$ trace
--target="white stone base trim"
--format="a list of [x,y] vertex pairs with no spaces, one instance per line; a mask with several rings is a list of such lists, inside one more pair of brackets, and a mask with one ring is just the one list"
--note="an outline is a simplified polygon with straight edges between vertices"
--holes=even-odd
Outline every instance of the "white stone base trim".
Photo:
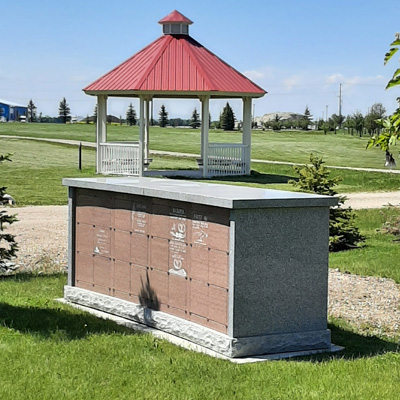
[[72,286],[64,286],[64,297],[65,301],[98,310],[108,314],[114,315],[155,328],[230,358],[263,355],[273,355],[268,358],[285,358],[284,352],[288,358],[298,355],[306,355],[334,351],[330,341],[330,331],[327,330],[270,335],[240,338],[232,338],[226,335],[186,320],[168,314],[160,311],[155,311],[134,303]]

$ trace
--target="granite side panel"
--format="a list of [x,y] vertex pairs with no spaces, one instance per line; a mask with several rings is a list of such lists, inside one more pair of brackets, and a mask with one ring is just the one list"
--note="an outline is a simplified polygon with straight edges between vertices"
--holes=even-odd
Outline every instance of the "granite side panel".
[[306,208],[294,208],[251,210],[237,210],[232,214],[235,221],[234,239],[235,243],[234,268],[234,283],[232,305],[233,325],[230,334],[235,337],[244,337],[284,333],[318,331],[325,330],[327,326],[328,256],[329,232],[329,207],[308,207]]

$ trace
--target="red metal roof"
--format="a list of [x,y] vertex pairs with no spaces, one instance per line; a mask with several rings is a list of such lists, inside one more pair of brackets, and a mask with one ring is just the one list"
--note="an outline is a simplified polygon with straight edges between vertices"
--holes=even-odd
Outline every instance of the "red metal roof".
[[169,23],[183,23],[192,24],[193,22],[182,14],[180,13],[176,10],[175,10],[159,21],[160,24]]
[[261,97],[267,92],[223,61],[188,35],[164,35],[88,86],[83,90],[89,94],[108,94],[137,96],[141,92],[149,92],[160,96],[179,97],[180,94],[188,96],[190,95],[209,94],[213,97],[239,97],[245,94],[252,97]]

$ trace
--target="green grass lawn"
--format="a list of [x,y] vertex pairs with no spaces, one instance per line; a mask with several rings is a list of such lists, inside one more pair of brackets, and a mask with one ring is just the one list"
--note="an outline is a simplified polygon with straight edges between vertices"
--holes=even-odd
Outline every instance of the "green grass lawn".
[[372,399],[398,399],[400,372],[400,349],[394,340],[363,336],[338,319],[331,322],[332,340],[335,344],[345,346],[346,350],[340,353],[299,359],[239,365],[182,349],[146,334],[138,334],[59,303],[53,299],[62,297],[62,288],[66,281],[65,276],[43,276],[21,275],[16,277],[0,278],[0,398],[17,400],[76,399],[284,399],[292,400],[297,399]]
[[[323,158],[328,165],[379,168],[384,168],[384,153],[377,148],[365,149],[369,137],[361,137],[345,134],[341,131],[337,134],[330,133],[325,135],[321,132],[308,132],[288,131],[276,132],[255,130],[252,134],[252,158],[257,159],[289,162],[304,163],[308,161],[310,152]],[[0,135],[14,135],[35,137],[58,138],[95,142],[95,126],[84,124],[0,124]],[[150,149],[198,154],[200,153],[200,130],[151,127],[150,132]],[[108,141],[126,141],[138,139],[138,127],[120,126],[110,125],[108,129]],[[209,136],[210,142],[241,142],[241,132],[227,132],[210,130]],[[393,154],[397,158],[398,151],[395,147]]]
[[400,242],[394,241],[396,237],[392,235],[384,234],[379,231],[385,221],[387,221],[389,215],[398,215],[400,218],[400,210],[378,210],[356,210],[357,221],[356,224],[367,238],[366,242],[364,247],[347,251],[343,251],[335,253],[330,253],[329,262],[331,268],[337,268],[341,271],[364,276],[373,276],[384,277],[393,279],[400,285],[400,270],[399,266],[400,254]]
[[[399,398],[400,360],[399,337],[392,338],[365,336],[341,320],[331,319],[332,343],[346,347],[345,351],[332,355],[322,355],[292,360],[239,365],[191,352],[145,334],[138,334],[53,301],[63,296],[62,289],[67,280],[64,275],[42,276],[21,274],[14,277],[0,277],[0,399],[149,399],[393,399]],[[28,141],[0,139],[0,153],[13,152],[13,162],[0,164],[1,182],[16,199],[19,205],[36,204],[66,204],[67,190],[60,185],[63,177],[81,177],[94,175],[95,150],[83,149],[83,171],[78,171],[77,163],[78,153],[75,147]],[[380,210],[362,210],[357,212],[361,232],[368,236],[365,248],[330,254],[330,267],[357,274],[389,277],[400,283],[398,263],[400,256],[400,244],[393,241],[393,237],[376,232],[385,219]],[[399,178],[385,174],[335,170],[344,180],[340,187],[341,192],[399,189]],[[282,189],[288,189],[287,180],[294,177],[293,168],[285,166],[256,164],[252,167],[258,172],[249,177],[221,182]],[[195,160],[190,158],[154,157],[153,168],[195,168]],[[24,130],[29,124],[0,124],[0,135],[3,126],[14,126]],[[70,125],[75,128],[87,132],[93,126]]]
[[82,177],[95,176],[95,150],[84,148],[82,152],[83,168],[80,172],[78,168],[78,148],[76,147],[32,141],[26,141],[7,139],[0,139],[0,153],[13,153],[12,162],[4,162],[0,165],[1,177],[1,185],[7,187],[7,191],[16,199],[17,205],[58,205],[67,203],[67,188],[61,185],[62,177]]
[[[63,177],[84,177],[95,176],[95,149],[83,148],[82,160],[83,166],[82,172],[78,170],[78,151],[77,147],[35,141],[0,138],[0,153],[13,153],[12,162],[5,162],[0,165],[1,177],[1,184],[7,187],[9,192],[16,200],[18,205],[48,205],[67,204],[67,189],[60,184]],[[292,186],[287,184],[288,180],[296,177],[292,166],[257,163],[253,163],[252,168],[256,173],[248,177],[215,179],[211,182],[223,183],[284,190],[295,190]],[[400,175],[377,173],[372,173],[344,170],[332,170],[332,176],[340,176],[344,179],[338,187],[338,192],[380,191],[400,190]],[[156,169],[195,169],[197,166],[195,158],[182,158],[163,156],[154,156],[151,168]]]

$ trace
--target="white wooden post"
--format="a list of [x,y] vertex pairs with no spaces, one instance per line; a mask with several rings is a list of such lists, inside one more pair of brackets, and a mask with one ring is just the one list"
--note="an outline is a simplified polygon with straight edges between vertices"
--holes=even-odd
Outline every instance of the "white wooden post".
[[[201,118],[201,148],[200,157],[202,164],[204,161],[204,142],[203,135],[204,137],[203,125],[203,121]],[[202,100],[200,97],[201,105],[201,114],[202,112],[203,103],[202,105]],[[202,116],[201,117],[202,119]]]
[[139,176],[143,178],[144,166],[144,151],[145,129],[145,101],[143,96],[140,96],[140,113],[139,124],[140,122],[139,131]]
[[250,175],[251,169],[251,128],[252,128],[251,124],[252,122],[251,117],[252,97],[243,97],[243,124],[242,143],[248,147],[244,150],[245,173],[246,175]]
[[145,101],[145,123],[144,142],[144,157],[146,162],[148,162],[149,156],[149,104],[151,99],[147,98]]
[[203,178],[206,178],[208,175],[208,152],[209,136],[208,138],[209,130],[209,102],[210,96],[201,96],[200,98],[202,107],[201,110],[201,139],[202,149],[203,171]]
[[103,95],[99,95],[97,98],[97,127],[96,146],[96,150],[97,154],[96,159],[96,173],[102,173],[101,166],[102,162],[101,157],[101,152],[100,143],[106,143],[107,139],[107,96]]

